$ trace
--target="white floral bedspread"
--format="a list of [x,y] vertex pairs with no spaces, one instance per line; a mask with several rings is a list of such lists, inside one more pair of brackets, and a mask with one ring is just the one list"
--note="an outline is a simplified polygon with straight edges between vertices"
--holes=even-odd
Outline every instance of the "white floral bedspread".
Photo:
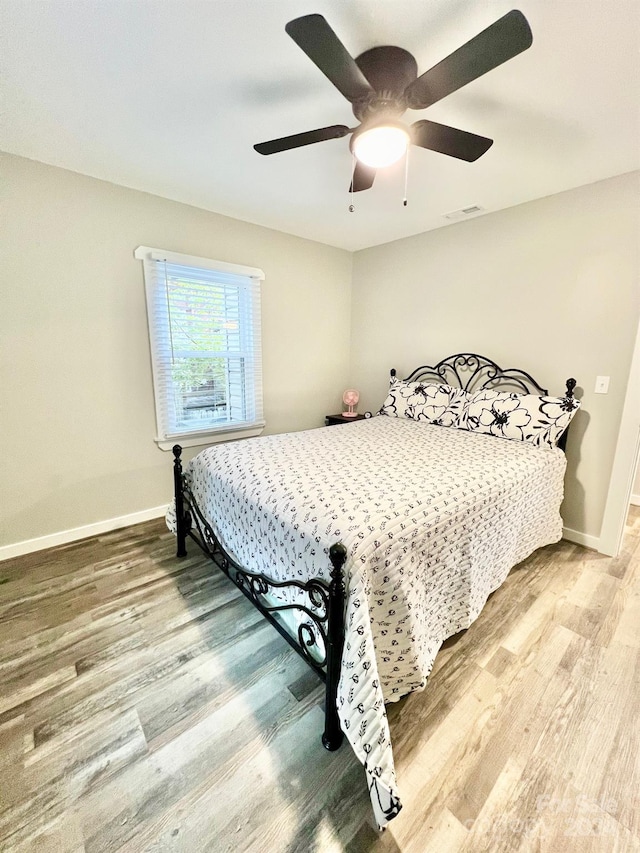
[[[405,419],[380,416],[350,424],[216,445],[203,451],[185,467],[196,500],[223,545],[246,568],[279,579],[329,578],[328,548],[340,539],[349,552],[345,568],[347,588],[346,637],[338,695],[338,707],[342,728],[366,771],[375,816],[381,828],[401,810],[384,704],[423,687],[443,640],[472,624],[491,593],[504,581],[511,568],[539,547],[560,540],[563,525],[559,514],[566,462],[562,451]],[[174,513],[168,513],[168,523],[173,530]]]

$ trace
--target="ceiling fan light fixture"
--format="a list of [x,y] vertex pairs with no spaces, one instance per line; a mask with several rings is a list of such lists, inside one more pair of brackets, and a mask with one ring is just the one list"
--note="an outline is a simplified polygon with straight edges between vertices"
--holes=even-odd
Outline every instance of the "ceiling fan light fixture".
[[400,123],[387,122],[358,132],[352,137],[351,148],[358,161],[364,165],[373,168],[382,168],[391,165],[401,159],[406,153],[410,140],[409,131]]

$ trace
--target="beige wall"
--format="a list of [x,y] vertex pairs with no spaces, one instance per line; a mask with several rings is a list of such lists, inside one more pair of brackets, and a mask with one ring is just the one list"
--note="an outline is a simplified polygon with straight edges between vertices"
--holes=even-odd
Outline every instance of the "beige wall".
[[3,245],[0,320],[2,386],[1,411],[0,546],[147,509],[168,502],[171,495],[171,454],[157,449],[142,265],[132,254],[140,244],[262,268],[266,275],[263,292],[263,343],[265,412],[268,433],[321,426],[325,413],[340,409],[340,396],[348,378],[350,303],[352,256],[346,252],[14,156],[3,157]]
[[[502,365],[526,368],[554,393],[563,392],[566,377],[576,376],[584,406],[574,421],[568,449],[569,466],[563,515],[567,527],[594,537],[599,535],[640,309],[638,238],[640,232],[639,173],[625,175],[434,231],[356,253],[352,286],[352,367],[350,381],[361,390],[364,407],[379,407],[386,391],[389,367],[396,367],[403,374],[417,366],[459,351],[474,351],[487,355]],[[609,395],[593,394],[596,375],[611,376]]]
[[[564,516],[567,527],[598,537],[639,312],[638,257],[638,174],[623,176],[353,255],[308,241],[13,156],[3,158],[3,246],[0,317],[1,377],[0,546],[160,506],[171,497],[170,455],[157,449],[142,269],[132,252],[142,244],[263,268],[266,274],[263,297],[265,410],[268,433],[319,426],[326,412],[340,409],[340,392],[351,383],[362,391],[361,409],[378,407],[386,391],[388,370],[393,365],[401,372],[459,350],[479,351],[506,365],[522,366],[558,393],[570,374],[578,379],[584,406],[572,428]],[[605,396],[592,394],[597,374],[611,375],[611,392]]]

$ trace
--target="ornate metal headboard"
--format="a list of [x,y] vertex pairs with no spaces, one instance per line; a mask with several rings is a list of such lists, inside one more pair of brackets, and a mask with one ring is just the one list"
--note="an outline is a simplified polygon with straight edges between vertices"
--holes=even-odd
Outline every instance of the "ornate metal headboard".
[[[487,357],[472,353],[460,353],[446,357],[434,365],[424,365],[415,369],[404,381],[411,382],[423,381],[442,382],[472,393],[484,389],[491,389],[545,395],[549,395],[549,390],[540,385],[528,372],[515,368],[504,369]],[[572,378],[566,380],[565,397],[572,398],[576,380]],[[564,450],[568,431],[568,427],[557,444]],[[396,380],[396,369],[391,369],[391,381]]]

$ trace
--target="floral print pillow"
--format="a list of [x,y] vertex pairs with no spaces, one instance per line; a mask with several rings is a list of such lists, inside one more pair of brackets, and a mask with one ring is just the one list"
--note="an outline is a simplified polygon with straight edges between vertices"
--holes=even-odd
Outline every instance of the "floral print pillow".
[[459,426],[470,431],[490,434],[500,437],[514,440],[527,441],[541,447],[555,447],[580,405],[580,401],[568,397],[564,398],[483,390],[471,396],[466,403]]
[[403,417],[443,426],[459,426],[467,396],[465,392],[445,384],[427,383],[408,383],[397,380],[391,386],[389,393],[378,414],[396,417]]

